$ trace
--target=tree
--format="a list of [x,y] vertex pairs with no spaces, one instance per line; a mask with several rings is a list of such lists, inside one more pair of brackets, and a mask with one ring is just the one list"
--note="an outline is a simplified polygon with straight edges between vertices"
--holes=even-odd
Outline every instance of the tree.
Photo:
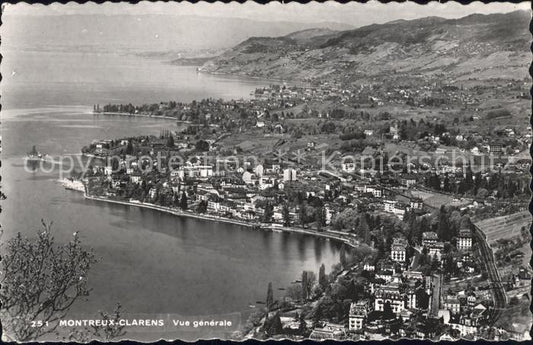
[[272,221],[273,213],[273,205],[269,203],[265,205],[265,208],[263,220],[265,223],[269,223]]
[[457,264],[454,257],[452,252],[451,251],[447,253],[446,254],[443,260],[444,264],[443,263],[443,268],[445,273],[451,275],[449,276],[456,274],[457,270]]
[[472,189],[473,185],[473,173],[471,168],[469,164],[466,169],[464,181],[466,191],[470,191]]
[[347,265],[347,263],[346,250],[344,245],[341,245],[339,257],[341,265],[343,269],[346,269]]
[[319,276],[318,280],[321,287],[324,288],[327,286],[327,279],[325,271],[325,266],[326,265],[322,264],[319,269]]
[[441,264],[436,255],[432,257],[431,262],[431,271],[434,272],[440,268]]
[[303,300],[307,300],[308,296],[309,287],[309,283],[307,277],[307,271],[303,271],[302,276],[301,284],[302,290],[302,296]]
[[183,210],[187,210],[188,207],[187,196],[185,192],[186,191],[183,191],[181,196],[180,203],[180,208]]
[[195,146],[197,151],[209,151],[210,146],[208,142],[204,140],[201,140],[197,141]]
[[356,222],[358,218],[358,214],[356,210],[352,208],[346,208],[341,212],[336,215],[332,220],[332,226],[337,230],[343,230],[350,231],[356,228]]
[[[5,334],[11,336],[17,341],[24,342],[37,339],[43,335],[52,333],[59,325],[58,321],[65,317],[72,305],[81,297],[87,296],[91,290],[87,287],[87,276],[91,267],[96,261],[92,250],[83,248],[77,232],[74,233],[73,238],[69,243],[57,246],[51,233],[51,224],[46,224],[42,221],[43,231],[37,234],[37,238],[25,238],[19,233],[4,244],[2,259],[2,276],[0,292],[2,303],[0,310]],[[32,325],[33,320],[38,323]]]
[[325,225],[326,219],[326,212],[325,207],[322,206],[322,207],[315,209],[316,211],[316,217],[317,217],[316,221],[317,231],[321,232],[324,225]]
[[173,148],[175,144],[174,139],[172,135],[169,135],[168,139],[167,140],[167,146]]
[[358,227],[358,233],[361,238],[362,238],[364,243],[369,244],[370,242],[370,228],[368,224],[368,219],[369,221],[370,215],[366,212],[360,216],[360,223]]
[[291,284],[286,290],[286,296],[290,298],[295,301],[300,301],[302,298],[302,289],[303,291],[301,284]]
[[131,140],[128,140],[128,142],[126,148],[126,154],[131,155],[133,152],[133,146]]
[[119,160],[115,157],[114,156],[111,160],[111,167],[113,172],[117,172],[119,169],[119,163],[120,165]]
[[328,133],[330,134],[335,132],[336,131],[336,127],[335,123],[331,122],[327,122],[322,125],[321,130],[322,133]]
[[427,309],[429,306],[429,295],[421,288],[420,288],[415,291],[418,307],[421,309]]
[[299,220],[301,225],[305,228],[305,226],[307,223],[307,216],[305,206],[302,202],[299,207]]
[[316,280],[316,276],[313,272],[309,271],[303,271],[302,274],[302,298],[305,300],[309,298],[310,297],[313,286],[314,285]]
[[439,239],[446,241],[450,241],[453,236],[452,232],[451,231],[448,218],[449,218],[449,216],[444,205],[442,205],[439,211],[439,220],[437,232]]
[[126,333],[124,330],[125,326],[119,324],[121,317],[121,306],[118,302],[117,305],[113,313],[110,314],[102,311],[100,313],[100,319],[103,320],[102,325],[94,325],[87,327],[84,329],[76,329],[70,333],[67,340],[71,342],[87,343],[93,340],[98,339],[109,341],[125,335]]
[[202,199],[198,205],[197,210],[198,213],[205,213],[207,211],[207,207],[208,205],[207,201],[203,200]]
[[308,330],[307,328],[307,324],[302,314],[300,312],[297,316],[298,322],[299,322],[299,326],[298,330],[300,335],[302,335],[306,334]]
[[389,301],[386,301],[383,306],[383,312],[382,316],[383,320],[390,320],[395,318],[395,315],[392,309],[391,304]]
[[271,309],[274,303],[273,293],[272,284],[273,283],[269,282],[267,291],[266,304],[266,305],[269,311]]
[[285,203],[283,206],[282,210],[282,214],[283,218],[284,226],[290,227],[291,226],[290,217],[290,210],[288,204]]
[[253,329],[259,327],[262,323],[262,321],[265,316],[266,311],[263,309],[261,309],[251,313],[246,322],[243,329],[243,334],[247,334],[249,332]]
[[479,188],[477,192],[477,198],[483,199],[487,198],[489,194],[488,190],[484,188]]
[[283,329],[279,313],[278,311],[271,319],[267,319],[264,326],[266,333],[270,336],[274,335],[279,334],[281,333]]

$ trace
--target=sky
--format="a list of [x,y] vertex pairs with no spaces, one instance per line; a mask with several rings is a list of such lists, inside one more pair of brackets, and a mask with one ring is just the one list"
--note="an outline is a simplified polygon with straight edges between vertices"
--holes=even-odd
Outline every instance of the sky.
[[236,17],[262,21],[286,21],[310,23],[315,22],[336,22],[349,24],[355,27],[401,19],[412,19],[429,16],[437,16],[447,18],[458,18],[474,13],[505,13],[521,9],[531,9],[530,2],[523,2],[518,4],[502,3],[494,3],[484,4],[480,2],[475,2],[468,5],[464,5],[457,3],[450,3],[443,4],[436,2],[425,5],[420,5],[412,2],[383,4],[377,1],[371,1],[365,4],[359,3],[340,4],[333,1],[323,3],[311,2],[307,4],[292,3],[286,4],[275,2],[263,5],[254,2],[225,4],[220,2],[214,3],[202,3],[192,4],[188,2],[158,2],[154,3],[145,1],[134,5],[126,3],[111,3],[97,4],[93,3],[79,4],[71,2],[66,4],[55,3],[50,5],[20,3],[15,5],[7,4],[3,15],[54,15],[77,14],[104,14],[108,15],[125,14],[137,15],[148,14],[161,14],[188,15],[232,18]]

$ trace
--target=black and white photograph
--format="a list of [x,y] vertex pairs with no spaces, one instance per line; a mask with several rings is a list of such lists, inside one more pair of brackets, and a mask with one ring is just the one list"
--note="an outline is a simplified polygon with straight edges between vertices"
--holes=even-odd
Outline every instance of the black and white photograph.
[[227,2],[140,2],[2,4],[0,84],[0,318],[3,341],[19,343],[38,342],[192,341],[203,340],[335,340],[358,341],[414,339],[430,341],[488,340],[493,341],[531,341],[531,175],[531,3],[382,2]]

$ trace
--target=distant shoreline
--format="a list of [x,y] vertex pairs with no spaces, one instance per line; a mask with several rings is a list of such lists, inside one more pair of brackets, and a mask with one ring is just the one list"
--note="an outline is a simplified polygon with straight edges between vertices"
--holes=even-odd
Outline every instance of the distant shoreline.
[[202,73],[210,75],[227,77],[230,78],[238,78],[254,80],[267,81],[273,83],[283,83],[293,85],[303,86],[306,85],[310,85],[310,83],[302,80],[294,79],[287,79],[272,77],[255,76],[246,74],[215,71],[204,70],[200,68],[203,66],[198,66],[197,71],[198,73]]
[[218,56],[212,56],[210,57],[198,57],[182,58],[178,58],[170,61],[168,62],[172,65],[179,66],[188,66],[199,67],[206,63],[208,61],[217,57]]
[[103,197],[91,196],[84,193],[84,198],[90,200],[98,201],[129,206],[133,206],[150,209],[177,216],[181,216],[210,221],[219,222],[243,226],[250,228],[254,228],[258,227],[262,230],[266,230],[300,234],[305,235],[310,235],[316,237],[324,238],[337,241],[347,245],[353,248],[357,248],[358,246],[346,239],[341,238],[339,235],[325,232],[319,232],[300,228],[279,226],[268,225],[264,223],[253,223],[245,221],[210,215],[183,211],[153,204],[147,203],[114,200]]

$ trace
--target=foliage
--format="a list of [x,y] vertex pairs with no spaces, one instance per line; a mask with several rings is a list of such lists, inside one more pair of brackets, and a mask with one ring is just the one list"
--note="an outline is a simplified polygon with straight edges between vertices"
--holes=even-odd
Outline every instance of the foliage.
[[266,314],[266,310],[262,309],[260,309],[250,314],[246,322],[243,329],[243,333],[246,334],[251,331],[251,330],[260,326],[263,318],[264,318]]
[[340,251],[339,257],[340,263],[343,269],[346,269],[348,265],[348,262],[346,254],[346,250],[344,245],[342,245]]
[[195,146],[197,151],[201,151],[204,152],[209,151],[210,147],[209,143],[207,141],[203,140],[200,140],[196,142],[196,146]]
[[273,293],[272,284],[273,283],[269,282],[267,291],[266,304],[266,305],[269,310],[273,307],[274,301]]
[[188,206],[187,196],[185,192],[186,191],[183,191],[180,200],[180,208],[183,210],[187,210]]
[[286,202],[283,206],[282,210],[282,214],[284,226],[290,227],[291,226],[290,211],[289,207],[287,203]]
[[325,266],[323,263],[320,267],[318,281],[321,287],[324,288],[327,286],[327,279],[325,271]]
[[264,214],[263,216],[263,220],[265,223],[269,223],[273,221],[272,220],[274,213],[273,205],[271,203],[267,203],[265,206]]
[[203,200],[201,200],[198,205],[196,211],[196,212],[201,213],[206,213],[208,204],[207,201]]
[[99,326],[95,325],[81,329],[76,329],[69,334],[68,338],[64,339],[73,342],[88,342],[92,340],[99,339],[103,341],[109,341],[124,336],[126,333],[124,329],[126,326],[118,324],[121,318],[121,305],[117,304],[116,308],[111,314],[101,311],[100,314],[100,318],[103,324]]
[[[64,318],[71,306],[81,297],[87,296],[91,290],[87,287],[87,275],[92,265],[96,262],[93,252],[82,247],[78,234],[74,233],[72,241],[63,245],[56,245],[51,232],[51,224],[46,224],[42,221],[43,231],[37,234],[36,238],[25,238],[19,233],[13,238],[6,242],[3,249],[2,266],[3,277],[1,281],[0,295],[2,300],[1,312],[5,334],[11,335],[18,341],[36,340],[43,335],[54,332],[58,325],[57,321]],[[36,327],[32,327],[32,321],[42,321]]]
[[302,296],[304,300],[310,298],[312,289],[316,280],[316,276],[314,272],[308,271],[303,271],[302,274]]
[[279,312],[272,317],[267,319],[264,324],[263,329],[266,333],[267,335],[271,336],[282,333],[283,330]]

